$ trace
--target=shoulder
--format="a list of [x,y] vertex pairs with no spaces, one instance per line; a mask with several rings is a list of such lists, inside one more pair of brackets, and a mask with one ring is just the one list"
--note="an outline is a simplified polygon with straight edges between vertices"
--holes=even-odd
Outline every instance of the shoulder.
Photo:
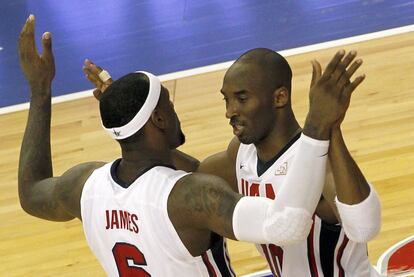
[[55,194],[57,198],[61,203],[70,213],[79,218],[80,218],[80,200],[82,192],[84,185],[90,176],[93,172],[95,170],[105,165],[105,162],[87,162],[75,166],[66,171],[59,179],[55,190]]
[[230,142],[228,146],[227,151],[228,158],[232,160],[232,161],[236,161],[237,156],[238,152],[239,149],[241,144],[237,137],[234,137]]
[[59,183],[63,184],[71,182],[73,184],[83,185],[92,173],[95,170],[105,165],[107,163],[101,162],[86,162],[75,166],[69,169],[63,173],[60,179]]

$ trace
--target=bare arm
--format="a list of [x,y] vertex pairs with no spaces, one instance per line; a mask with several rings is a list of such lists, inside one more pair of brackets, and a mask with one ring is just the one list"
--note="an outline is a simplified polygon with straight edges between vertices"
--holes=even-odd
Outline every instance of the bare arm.
[[237,154],[240,144],[237,138],[238,137],[234,137],[230,143],[226,151],[221,152],[211,155],[201,162],[199,168],[198,166],[197,172],[215,175],[220,177],[227,181],[225,184],[230,186],[230,187],[234,192],[238,192],[238,188],[235,167]]
[[370,188],[366,180],[358,166],[353,159],[348,150],[343,139],[341,129],[337,128],[332,131],[331,142],[329,157],[335,182],[336,194],[338,198],[342,203],[351,204],[356,204],[361,202],[370,194]]
[[[66,221],[80,216],[80,209],[78,205],[80,197],[80,192],[87,177],[96,168],[102,163],[91,163],[86,166],[76,167],[70,170],[61,178],[53,176],[50,139],[51,105],[51,85],[55,72],[54,61],[51,46],[51,38],[49,33],[45,33],[42,38],[43,50],[42,56],[38,55],[34,42],[34,17],[30,16],[21,32],[19,42],[19,50],[20,64],[25,76],[29,83],[31,94],[29,116],[21,148],[18,173],[18,187],[21,206],[27,213],[44,219],[58,221]],[[78,199],[73,199],[73,195],[79,195]]]
[[234,208],[242,195],[235,193],[229,188],[224,180],[218,177],[211,175],[194,173],[183,178],[176,184],[170,195],[168,202],[168,210],[173,222],[179,226],[193,229],[195,228],[210,231],[211,230],[221,235],[232,239],[236,239],[232,227],[232,221]]

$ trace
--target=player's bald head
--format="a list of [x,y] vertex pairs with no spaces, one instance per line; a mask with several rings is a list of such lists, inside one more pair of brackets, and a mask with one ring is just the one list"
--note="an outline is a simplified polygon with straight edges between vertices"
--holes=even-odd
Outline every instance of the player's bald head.
[[245,75],[249,75],[250,80],[261,82],[262,89],[272,92],[278,88],[284,86],[290,93],[291,87],[292,72],[288,63],[285,58],[273,50],[264,48],[257,48],[248,51],[238,58],[229,70],[243,70]]

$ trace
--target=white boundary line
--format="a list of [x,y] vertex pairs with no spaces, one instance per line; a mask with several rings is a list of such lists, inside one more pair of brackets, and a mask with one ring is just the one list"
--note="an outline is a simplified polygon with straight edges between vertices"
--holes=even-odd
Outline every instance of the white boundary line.
[[[398,249],[402,246],[410,242],[414,241],[414,235],[406,238],[398,242],[390,247],[382,254],[378,260],[377,265],[377,270],[378,270],[380,274],[387,274],[387,270],[388,262],[392,254]],[[412,276],[413,272],[411,271],[411,272],[405,273],[398,275],[394,275],[397,276]],[[384,276],[386,275],[381,275]]]
[[[401,34],[414,31],[414,24],[372,33],[346,38],[320,43],[296,48],[278,51],[282,55],[286,57],[329,48],[351,44],[370,40],[380,38]],[[234,61],[230,61],[228,62],[220,63],[172,73],[157,76],[163,81],[166,81],[212,72],[229,68]],[[92,90],[86,90],[80,92],[72,93],[61,96],[53,97],[52,100],[52,104],[74,100],[92,96]],[[14,112],[24,110],[29,108],[29,102],[21,104],[0,108],[0,115]]]

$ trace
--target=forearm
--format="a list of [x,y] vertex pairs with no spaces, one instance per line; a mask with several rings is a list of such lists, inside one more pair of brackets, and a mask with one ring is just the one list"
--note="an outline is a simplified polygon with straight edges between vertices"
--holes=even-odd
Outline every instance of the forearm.
[[19,196],[23,206],[30,196],[30,191],[34,183],[53,176],[51,156],[50,133],[51,111],[51,85],[43,85],[41,86],[31,86],[31,91],[33,96],[30,102],[29,116],[22,143],[20,155],[18,177]]
[[336,191],[338,200],[346,204],[356,204],[361,202],[369,196],[370,188],[366,180],[358,166],[350,154],[346,146],[340,129],[336,128],[332,131],[329,158],[335,183]]
[[337,196],[336,203],[341,221],[343,227],[347,236],[352,240],[356,242],[365,243],[372,239],[379,233],[381,225],[381,208],[378,196],[373,187],[370,187],[362,173],[347,149],[339,128],[333,130],[331,140],[331,146],[329,154],[330,162],[334,179],[336,192]]

